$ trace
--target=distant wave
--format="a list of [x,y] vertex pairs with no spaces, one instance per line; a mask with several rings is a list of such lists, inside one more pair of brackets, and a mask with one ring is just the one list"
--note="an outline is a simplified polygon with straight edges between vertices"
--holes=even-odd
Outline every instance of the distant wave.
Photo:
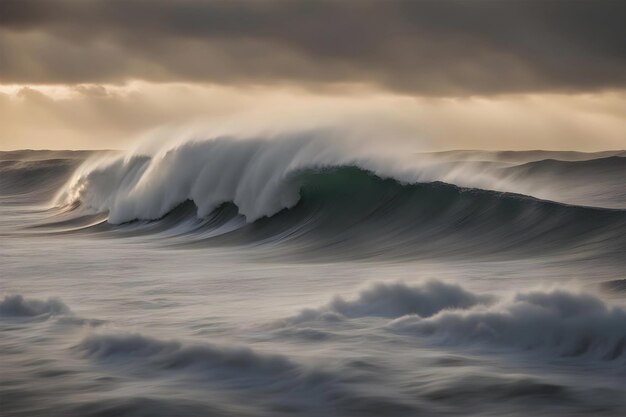
[[626,157],[626,150],[619,150],[592,152],[566,151],[533,150],[525,151],[495,151],[473,150],[453,150],[451,151],[436,152],[436,154],[449,160],[476,161],[497,161],[515,164],[523,164],[546,160],[553,160],[569,162],[586,161],[617,156],[618,157]]
[[618,279],[616,280],[612,280],[599,283],[600,288],[610,293],[626,293],[626,279]]
[[66,315],[71,313],[70,309],[59,298],[50,298],[46,300],[26,298],[19,294],[6,295],[0,302],[0,317],[36,317],[62,315]]
[[22,196],[30,194],[37,197],[41,200],[52,197],[76,168],[83,162],[79,159],[74,159],[52,158],[54,159],[36,160],[14,160],[0,159],[0,195],[17,195]]
[[56,297],[51,297],[46,299],[42,299],[25,297],[20,294],[10,294],[5,296],[0,302],[0,319],[25,321],[30,322],[36,322],[54,319],[55,323],[63,325],[98,327],[107,321],[96,319],[89,319],[80,317],[74,314],[70,308],[60,299]]
[[127,360],[147,362],[156,368],[167,370],[187,368],[194,368],[199,371],[228,372],[234,372],[233,377],[241,376],[246,377],[257,375],[269,378],[276,377],[297,371],[298,366],[283,356],[267,354],[263,355],[244,347],[230,348],[222,348],[210,345],[184,345],[176,341],[164,341],[137,334],[96,334],[88,337],[75,348],[87,357],[100,360]]
[[0,197],[13,196],[18,196],[22,199],[26,198],[29,202],[35,201],[40,202],[52,198],[76,168],[84,162],[86,158],[96,153],[89,151],[48,151],[20,150],[18,151],[0,151]]
[[353,299],[346,299],[338,295],[327,305],[318,309],[305,309],[296,316],[287,320],[287,323],[296,324],[314,320],[333,321],[339,318],[372,317],[396,318],[415,313],[421,317],[429,317],[443,310],[452,309],[466,309],[479,304],[486,304],[493,300],[492,296],[475,294],[458,285],[435,280],[431,280],[417,285],[410,285],[400,282],[393,283],[377,282],[365,288]]
[[608,156],[610,157],[596,158],[588,160],[570,161],[566,161],[554,159],[546,159],[528,162],[508,169],[510,170],[519,171],[526,173],[563,174],[594,175],[606,173],[613,174],[623,173],[626,168],[626,156]]
[[626,310],[608,304],[595,295],[564,290],[538,291],[518,292],[490,306],[480,306],[475,308],[444,311],[430,317],[411,315],[396,319],[389,324],[389,328],[427,338],[433,338],[444,344],[465,346],[470,345],[490,345],[494,347],[514,348],[525,351],[536,351],[563,357],[583,357],[609,361],[616,360],[626,361]]
[[572,162],[552,159],[540,160],[501,169],[502,174],[510,182],[530,185],[535,184],[535,195],[539,197],[548,197],[553,196],[564,202],[610,208],[626,208],[626,157],[620,156],[611,156],[600,158]]
[[298,330],[323,332],[329,324],[368,317],[378,317],[386,320],[381,325],[394,332],[412,335],[434,344],[461,347],[476,347],[481,351],[499,348],[541,353],[551,356],[607,361],[626,361],[626,310],[623,304],[612,304],[595,293],[572,289],[535,289],[502,294],[478,293],[458,284],[435,280],[414,284],[379,282],[373,283],[351,299],[336,297],[324,307],[303,309],[300,313],[277,324],[281,328],[290,330],[282,334],[301,336]]

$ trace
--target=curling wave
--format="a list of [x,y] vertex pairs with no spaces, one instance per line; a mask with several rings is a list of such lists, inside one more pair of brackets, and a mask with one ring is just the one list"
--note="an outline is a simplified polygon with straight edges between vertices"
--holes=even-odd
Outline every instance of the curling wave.
[[137,152],[124,155],[108,155],[88,161],[77,170],[57,197],[57,204],[78,208],[79,212],[106,214],[109,225],[126,225],[120,229],[133,233],[162,232],[186,236],[185,243],[239,244],[253,242],[289,243],[290,248],[314,254],[320,251],[367,256],[393,252],[394,256],[413,256],[417,253],[468,254],[524,250],[540,251],[573,248],[592,256],[599,246],[609,244],[608,253],[614,254],[626,249],[626,210],[573,206],[511,193],[464,187],[439,181],[450,178],[443,163],[417,169],[396,159],[376,157],[310,135],[293,138],[249,139],[218,138],[213,140],[189,141],[152,152]]
[[[209,140],[192,140],[119,154],[107,153],[89,160],[77,170],[56,198],[58,205],[68,205],[79,203],[85,208],[100,213],[107,213],[109,223],[118,224],[136,220],[154,220],[162,217],[185,201],[191,201],[196,205],[199,217],[206,217],[223,203],[233,203],[248,222],[271,216],[284,209],[294,207],[299,200],[303,173],[350,167],[368,172],[380,178],[390,178],[402,184],[442,182],[464,187],[520,193],[519,180],[508,183],[497,180],[503,176],[502,171],[489,164],[486,170],[483,162],[448,160],[449,155],[413,154],[386,153],[375,147],[370,148],[348,140],[332,141],[333,136],[306,133],[298,135],[244,139],[233,137],[220,137]],[[595,171],[607,165],[602,160],[581,162]],[[619,162],[618,168],[622,169],[625,165]],[[621,161],[617,156],[611,159]]]
[[156,221],[110,226],[114,230],[134,234],[161,233],[165,236],[183,236],[182,243],[188,245],[237,245],[251,243],[270,243],[291,251],[306,252],[311,255],[320,254],[371,256],[390,254],[399,257],[430,253],[438,255],[519,252],[537,253],[572,249],[580,253],[591,255],[598,252],[611,256],[626,249],[626,211],[569,206],[518,195],[473,189],[465,189],[445,183],[405,184],[393,179],[384,179],[356,167],[335,167],[299,172],[287,180],[281,192],[293,193],[294,201],[284,204],[290,207],[252,222],[247,221],[238,206],[232,203],[223,203],[204,216],[194,202],[183,203]]
[[80,167],[57,197],[58,204],[80,206],[80,212],[106,213],[110,224],[124,224],[138,220],[157,220],[124,229],[145,233],[172,231],[189,235],[188,244],[209,241],[215,244],[239,244],[249,242],[289,243],[291,250],[305,249],[309,254],[324,250],[368,256],[393,252],[395,256],[412,256],[419,252],[455,253],[500,252],[512,249],[541,251],[574,247],[583,252],[604,242],[611,242],[611,253],[626,249],[626,211],[564,205],[521,195],[458,186],[437,181],[444,173],[429,169],[417,170],[395,165],[384,158],[374,158],[363,152],[347,152],[336,144],[305,135],[297,138],[267,140],[222,138],[203,141],[188,141],[173,147],[160,148],[155,152],[132,153],[128,155],[109,155],[88,161]]

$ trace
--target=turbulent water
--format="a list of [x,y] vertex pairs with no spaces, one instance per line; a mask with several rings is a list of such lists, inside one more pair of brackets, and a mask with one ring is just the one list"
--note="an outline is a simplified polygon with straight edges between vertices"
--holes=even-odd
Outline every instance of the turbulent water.
[[125,152],[17,151],[0,153],[0,335],[0,414],[4,416],[468,416],[588,415],[623,416],[626,412],[626,152],[509,152],[377,153],[310,134],[269,138],[220,138],[170,141]]

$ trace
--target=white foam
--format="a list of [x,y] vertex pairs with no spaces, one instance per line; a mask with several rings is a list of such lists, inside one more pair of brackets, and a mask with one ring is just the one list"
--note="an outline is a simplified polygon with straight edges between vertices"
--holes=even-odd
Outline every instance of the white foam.
[[202,218],[226,201],[234,203],[249,222],[293,206],[299,199],[298,183],[288,180],[299,171],[315,168],[354,165],[386,178],[394,178],[405,183],[441,181],[461,186],[522,193],[549,199],[552,194],[540,190],[541,182],[528,183],[519,178],[507,178],[492,164],[483,165],[464,160],[450,160],[450,155],[416,154],[401,146],[385,146],[385,140],[375,142],[348,136],[327,130],[255,137],[227,136],[183,136],[169,140],[158,137],[138,144],[135,149],[116,154],[107,153],[94,156],[80,166],[55,199],[56,205],[69,205],[78,202],[91,211],[109,214],[108,222],[121,223],[137,219],[151,220],[160,218],[186,200],[192,200],[198,208],[198,215]]
[[120,223],[136,219],[155,219],[161,217],[178,205],[187,200],[192,200],[198,208],[198,216],[205,216],[224,202],[234,202],[249,221],[274,214],[297,203],[299,197],[297,187],[286,184],[286,180],[293,172],[310,167],[350,163],[353,158],[340,158],[341,152],[331,152],[330,148],[336,148],[330,142],[318,140],[314,136],[304,135],[296,138],[271,140],[261,139],[239,140],[231,138],[219,138],[201,141],[188,141],[176,146],[159,149],[152,155],[130,154],[107,157],[88,162],[78,170],[56,200],[61,204],[69,204],[79,201],[85,206],[97,212],[109,212],[109,223]]

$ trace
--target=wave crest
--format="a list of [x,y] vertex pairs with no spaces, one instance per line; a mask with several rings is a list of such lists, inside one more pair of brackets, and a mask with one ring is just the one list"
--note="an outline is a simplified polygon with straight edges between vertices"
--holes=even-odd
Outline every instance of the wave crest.
[[466,309],[479,304],[488,303],[494,298],[488,295],[478,295],[467,290],[459,285],[435,280],[431,280],[420,284],[411,286],[401,282],[391,283],[377,282],[365,288],[354,299],[346,299],[337,295],[330,303],[320,309],[306,309],[289,321],[294,322],[300,322],[318,319],[331,320],[339,315],[348,318],[372,317],[395,318],[411,314],[415,314],[424,317],[431,316],[443,310],[454,309]]
[[255,139],[243,140],[227,137],[201,141],[189,141],[174,147],[160,150],[153,154],[135,154],[107,157],[82,165],[57,198],[59,204],[71,204],[77,201],[98,212],[108,212],[110,223],[121,223],[137,219],[158,219],[185,201],[192,200],[198,208],[198,217],[205,217],[223,203],[232,202],[249,221],[274,214],[297,203],[299,197],[297,187],[286,180],[294,173],[307,168],[339,165],[354,163],[356,158],[343,158],[338,145],[306,135],[297,138],[281,139]]
[[[210,240],[213,244],[290,243],[283,253],[341,257],[383,256],[412,257],[417,254],[458,255],[491,254],[508,251],[561,251],[572,247],[583,256],[620,254],[626,246],[623,230],[626,226],[626,211],[565,205],[522,195],[456,186],[436,180],[461,177],[462,169],[441,163],[416,168],[415,155],[410,155],[411,164],[381,156],[373,156],[361,149],[346,149],[347,143],[333,143],[328,138],[305,134],[300,136],[268,139],[239,139],[227,137],[198,141],[188,141],[151,152],[133,152],[123,155],[104,155],[81,166],[58,196],[58,203],[98,213],[107,213],[109,223],[118,224],[139,220],[159,220],[152,222],[138,222],[126,229],[132,233],[166,232],[163,236],[186,234],[178,243],[196,245]],[[88,228],[98,219],[84,215]],[[98,224],[99,230],[115,227]]]
[[607,360],[626,359],[626,309],[609,305],[594,294],[573,292],[562,290],[536,291],[520,293],[487,307],[482,306],[466,310],[444,311],[427,318],[412,315],[393,320],[388,327],[398,331],[413,333],[423,336],[435,337],[443,343],[455,345],[484,344],[495,346],[512,347],[523,350],[548,352],[561,356],[589,356]]

